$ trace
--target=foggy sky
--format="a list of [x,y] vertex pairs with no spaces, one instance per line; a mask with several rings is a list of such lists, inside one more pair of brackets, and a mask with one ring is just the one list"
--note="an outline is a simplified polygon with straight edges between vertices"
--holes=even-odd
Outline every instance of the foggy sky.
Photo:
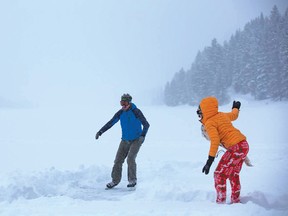
[[231,35],[238,29],[242,29],[247,22],[259,16],[262,11],[265,16],[269,16],[273,5],[277,5],[282,15],[288,5],[288,1],[282,0],[225,0],[209,1],[200,0],[196,1],[186,0],[143,0],[139,1],[129,0],[120,1],[116,0],[97,1],[89,0],[39,0],[11,1],[0,0],[0,108],[12,105],[50,106],[73,105],[81,103],[89,106],[89,103],[113,103],[115,99],[118,103],[122,93],[130,92],[136,101],[144,103],[157,99],[159,93],[167,81],[171,80],[172,76],[182,68],[189,69],[198,51],[209,45],[214,37],[222,44],[224,40],[229,40]]

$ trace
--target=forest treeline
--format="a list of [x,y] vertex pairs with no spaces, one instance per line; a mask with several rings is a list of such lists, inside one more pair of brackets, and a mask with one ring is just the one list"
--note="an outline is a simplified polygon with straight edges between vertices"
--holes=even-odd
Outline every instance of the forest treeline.
[[277,101],[288,99],[288,7],[282,16],[277,7],[274,6],[269,17],[264,17],[263,14],[246,24],[243,30],[238,30],[231,37],[229,41],[225,41],[221,46],[216,39],[213,39],[210,46],[205,47],[203,51],[199,51],[190,69],[186,71],[183,69],[176,73],[171,81],[166,84],[164,91],[164,101],[166,105],[175,106],[185,104],[195,105],[204,97],[213,95],[217,97],[221,105],[229,102],[229,91],[233,91],[240,94],[250,94],[257,100],[271,99]]

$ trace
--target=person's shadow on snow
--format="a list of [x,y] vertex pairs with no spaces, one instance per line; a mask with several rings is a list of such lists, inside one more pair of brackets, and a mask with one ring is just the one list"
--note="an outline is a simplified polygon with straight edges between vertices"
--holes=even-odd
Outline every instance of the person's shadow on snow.
[[[251,193],[246,196],[244,196],[241,198],[241,202],[245,204],[249,202],[251,202],[264,208],[267,210],[275,209],[276,210],[288,210],[288,194],[285,194],[276,198],[275,195],[263,194],[265,193],[258,191],[254,191],[256,192]],[[267,198],[268,196],[268,200]]]

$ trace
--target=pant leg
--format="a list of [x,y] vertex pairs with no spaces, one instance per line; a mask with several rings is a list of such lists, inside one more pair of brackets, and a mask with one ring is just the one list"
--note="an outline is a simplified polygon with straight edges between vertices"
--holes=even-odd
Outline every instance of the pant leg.
[[142,144],[143,143],[140,143],[139,139],[137,139],[133,141],[132,140],[131,145],[128,154],[127,158],[128,170],[128,181],[130,182],[137,181],[137,169],[136,158]]
[[230,177],[229,179],[230,181],[232,193],[231,194],[231,201],[232,203],[236,203],[240,202],[240,195],[241,187],[239,173],[234,172]]
[[114,162],[114,164],[111,175],[112,179],[112,181],[118,184],[121,180],[122,176],[122,167],[126,157],[127,157],[129,149],[129,142],[121,140],[120,144],[118,148],[116,156]]
[[230,159],[231,157],[231,153],[228,151],[226,151],[219,162],[214,173],[214,180],[216,192],[216,202],[218,203],[222,203],[226,202],[226,181],[228,177],[229,169],[231,169],[229,166]]
[[231,173],[230,174],[229,178],[231,186],[232,193],[231,194],[231,201],[232,203],[236,203],[240,202],[240,193],[241,189],[240,178],[240,173],[241,169],[249,150],[249,146],[247,142],[248,141],[243,141],[239,143],[233,148],[233,153],[232,157],[233,163],[232,162],[233,169]]

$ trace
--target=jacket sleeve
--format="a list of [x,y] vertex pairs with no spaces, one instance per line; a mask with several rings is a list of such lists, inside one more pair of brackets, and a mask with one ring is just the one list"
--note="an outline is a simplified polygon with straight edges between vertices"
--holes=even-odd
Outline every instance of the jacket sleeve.
[[116,123],[119,121],[121,113],[124,111],[120,110],[113,116],[113,118],[104,125],[100,130],[101,133],[103,133],[109,129]]
[[143,114],[140,109],[137,108],[133,110],[134,115],[135,113],[136,118],[138,118],[143,126],[143,128],[141,136],[144,136],[145,137],[147,133],[150,126],[150,125]]
[[229,117],[230,121],[233,121],[237,119],[239,114],[239,110],[237,108],[233,108],[231,112],[225,114]]
[[217,123],[212,122],[214,123],[209,123],[205,125],[205,128],[209,137],[210,137],[210,146],[209,155],[213,157],[215,157],[217,153],[220,143],[220,139],[218,131],[216,126],[215,124]]

